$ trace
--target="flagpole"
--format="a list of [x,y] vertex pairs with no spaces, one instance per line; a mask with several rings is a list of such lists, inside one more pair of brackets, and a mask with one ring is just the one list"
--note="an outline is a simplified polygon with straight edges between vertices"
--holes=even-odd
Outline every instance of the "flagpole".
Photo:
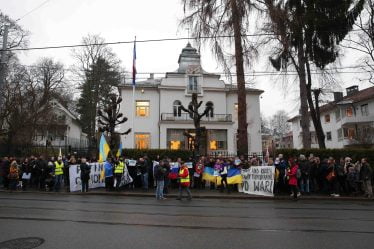
[[136,35],[134,41],[133,58],[133,71],[132,88],[133,91],[132,96],[133,108],[132,117],[132,126],[133,142],[135,145],[135,131],[134,127],[135,115],[136,110],[135,109],[135,93],[136,75]]

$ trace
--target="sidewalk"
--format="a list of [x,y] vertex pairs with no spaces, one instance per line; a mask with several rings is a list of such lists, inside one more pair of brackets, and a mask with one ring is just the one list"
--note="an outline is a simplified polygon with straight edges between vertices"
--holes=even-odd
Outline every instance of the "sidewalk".
[[[252,200],[291,200],[291,196],[284,195],[271,197],[263,196],[252,195],[236,192],[226,193],[221,193],[216,190],[199,190],[191,189],[192,195],[194,199],[229,199]],[[33,190],[23,191],[17,190],[19,191],[12,192],[12,194],[23,193],[32,193],[56,195],[82,195],[121,196],[138,197],[142,197],[155,198],[155,191],[153,190],[144,191],[140,189],[130,190],[126,190],[119,192],[108,192],[101,188],[99,189],[93,189],[86,193],[78,192],[68,192],[62,191],[57,193],[55,192],[46,192]],[[301,200],[326,200],[353,201],[374,201],[374,199],[370,199],[363,197],[354,197],[346,196],[336,197],[332,197],[324,195],[305,195],[298,198]],[[166,197],[172,199],[176,198],[178,194],[178,189],[172,189]],[[10,192],[0,188],[0,193]]]

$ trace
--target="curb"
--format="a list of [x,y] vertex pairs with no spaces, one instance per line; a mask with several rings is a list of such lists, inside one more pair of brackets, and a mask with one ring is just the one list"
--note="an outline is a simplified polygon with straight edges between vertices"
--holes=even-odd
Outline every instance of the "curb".
[[[0,193],[17,194],[34,194],[55,195],[84,196],[82,195],[99,196],[113,196],[134,197],[138,197],[155,198],[155,194],[150,192],[145,193],[117,192],[89,192],[85,193],[79,192],[58,192],[26,191],[19,191],[11,192],[4,190],[0,190]],[[269,197],[265,196],[241,195],[205,195],[193,194],[193,199],[205,199],[242,200],[257,200],[280,201],[288,201],[293,200],[288,196],[279,196]],[[367,202],[374,201],[374,199],[370,199],[361,197],[340,197],[318,196],[303,196],[298,199],[300,201],[306,200],[309,201],[317,200],[332,201],[355,201],[353,202],[362,201]],[[173,193],[166,196],[169,198],[177,198],[177,194]]]

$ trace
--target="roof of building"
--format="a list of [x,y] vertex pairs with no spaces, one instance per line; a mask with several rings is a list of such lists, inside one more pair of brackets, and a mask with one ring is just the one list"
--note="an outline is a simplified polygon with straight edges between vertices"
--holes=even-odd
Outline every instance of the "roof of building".
[[[320,113],[331,111],[333,109],[338,105],[349,104],[365,101],[370,99],[374,99],[374,87],[370,87],[356,92],[349,95],[344,96],[341,100],[337,101],[333,101],[321,106],[320,107]],[[295,120],[301,116],[299,114],[295,116],[288,120],[288,122],[291,122]]]

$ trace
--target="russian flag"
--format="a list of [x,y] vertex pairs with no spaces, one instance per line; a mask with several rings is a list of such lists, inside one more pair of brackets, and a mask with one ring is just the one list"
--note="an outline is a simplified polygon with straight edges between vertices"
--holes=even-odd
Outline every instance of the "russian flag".
[[134,41],[133,56],[133,66],[132,71],[133,69],[132,74],[132,83],[134,87],[136,83],[136,72],[137,74],[136,67],[136,40]]

